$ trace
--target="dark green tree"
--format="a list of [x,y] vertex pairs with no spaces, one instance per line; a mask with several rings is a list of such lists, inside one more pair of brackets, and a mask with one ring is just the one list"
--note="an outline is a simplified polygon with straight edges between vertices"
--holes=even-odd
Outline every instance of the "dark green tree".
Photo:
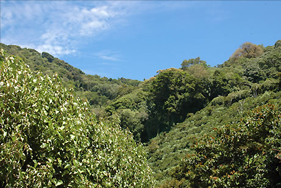
[[259,64],[255,61],[249,63],[244,65],[244,69],[243,74],[247,79],[248,80],[253,83],[259,83],[259,81],[261,81],[265,79],[265,75],[264,71],[260,68]]
[[47,62],[52,62],[55,58],[50,54],[46,52],[42,52],[42,58],[45,58],[49,61]]
[[205,82],[190,75],[186,72],[182,70],[172,68],[165,70],[159,72],[155,79],[153,79],[150,85],[150,100],[152,100],[154,105],[151,110],[151,112],[146,126],[147,132],[152,135],[156,135],[157,133],[165,131],[170,129],[173,124],[183,121],[186,117],[187,113],[193,113],[200,109],[207,103],[208,99],[208,87],[205,87]]
[[213,78],[211,90],[211,98],[214,98],[221,95],[222,96],[224,96],[231,92],[231,89],[229,84],[228,83],[229,80],[227,78],[224,72],[222,71],[216,70],[214,73]]
[[281,46],[281,40],[279,40],[275,43],[274,48],[280,48]]
[[277,78],[277,73],[281,71],[281,48],[275,48],[270,51],[262,56],[262,58],[258,59],[258,63],[260,67],[263,71],[265,74],[266,78]]

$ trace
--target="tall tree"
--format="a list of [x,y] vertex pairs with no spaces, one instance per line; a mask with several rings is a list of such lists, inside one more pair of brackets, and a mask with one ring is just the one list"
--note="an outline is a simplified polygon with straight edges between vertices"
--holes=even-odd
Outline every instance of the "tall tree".
[[202,65],[207,66],[206,61],[201,60],[200,57],[198,57],[194,59],[184,60],[181,65],[183,70],[184,70],[189,67],[193,65],[201,64]]
[[263,54],[263,50],[262,47],[259,46],[251,43],[250,42],[246,42],[244,43],[233,53],[231,57],[236,59],[240,57],[253,58],[261,56]]

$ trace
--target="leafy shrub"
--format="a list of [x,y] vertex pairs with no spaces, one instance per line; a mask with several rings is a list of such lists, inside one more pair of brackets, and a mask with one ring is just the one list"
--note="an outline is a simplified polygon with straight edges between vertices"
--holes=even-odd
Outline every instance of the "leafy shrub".
[[270,90],[268,91],[272,90],[273,90],[273,91],[278,89],[279,80],[271,78],[270,78],[266,80],[261,84],[261,90],[264,91],[264,92]]
[[97,123],[93,114],[89,111],[89,107],[88,103],[75,99],[71,93],[63,87],[59,79],[55,75],[54,77],[44,76],[41,73],[33,74],[23,62],[13,57],[6,57],[2,49],[0,56],[0,109],[1,113],[0,118],[0,187],[93,187],[148,187],[152,186],[153,181],[151,177],[151,171],[146,162],[145,154],[141,145],[137,145],[130,134],[126,131],[124,131],[114,122],[102,123],[104,122]]
[[241,90],[239,91],[230,93],[226,98],[225,96],[225,103],[230,104],[235,103],[233,102],[238,102],[239,100],[244,99],[248,97],[250,97],[251,91],[249,90]]
[[224,98],[226,97],[222,96],[219,96],[215,98],[211,101],[211,104],[214,106],[219,105],[223,105],[224,103]]

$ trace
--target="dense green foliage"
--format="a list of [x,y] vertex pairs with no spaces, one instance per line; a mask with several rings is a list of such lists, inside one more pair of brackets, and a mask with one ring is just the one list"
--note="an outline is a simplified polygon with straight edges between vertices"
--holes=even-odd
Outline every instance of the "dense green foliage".
[[[133,92],[118,99],[109,105],[106,109],[112,115],[115,111],[120,115],[121,119],[126,118],[123,116],[127,116],[128,121],[121,121],[121,127],[128,127],[134,134],[136,139],[145,142],[154,137],[159,133],[165,131],[169,131],[172,126],[179,122],[182,122],[186,117],[187,113],[193,113],[202,108],[207,104],[209,94],[207,89],[207,80],[199,79],[179,69],[173,68],[161,71],[156,77],[144,82],[140,89]],[[126,126],[129,121],[133,123],[128,123],[132,126]]]
[[[190,155],[195,152],[195,148],[190,147],[200,140],[203,135],[215,135],[214,128],[220,128],[227,124],[238,124],[241,118],[248,118],[248,111],[253,109],[258,106],[265,104],[270,103],[280,106],[280,81],[281,49],[276,45],[273,47],[266,47],[262,55],[255,58],[250,58],[240,57],[233,61],[232,57],[217,68],[205,67],[210,74],[200,81],[205,79],[205,83],[210,86],[204,87],[210,92],[207,103],[201,110],[199,110],[194,113],[188,113],[185,121],[176,125],[168,132],[162,133],[150,140],[147,147],[149,154],[148,159],[157,179],[161,182],[162,187],[182,186],[187,184],[185,178],[182,183],[180,178],[173,179],[180,176],[174,170],[182,166],[181,160],[188,154]],[[195,65],[185,68],[186,72]]]
[[[63,83],[66,87],[74,88],[76,95],[87,99],[96,115],[101,120],[97,122],[91,112],[84,113],[95,123],[83,128],[86,135],[88,130],[92,133],[97,127],[103,127],[101,131],[109,134],[117,130],[123,140],[118,141],[131,150],[142,147],[135,144],[130,136],[130,140],[124,138],[128,129],[131,133],[136,142],[143,142],[147,147],[149,165],[153,171],[159,187],[236,187],[278,187],[280,183],[280,136],[281,66],[281,41],[279,40],[272,46],[257,45],[247,42],[241,45],[226,62],[216,67],[211,67],[199,57],[183,61],[180,69],[172,68],[158,71],[156,76],[142,82],[122,78],[117,80],[88,75],[45,52],[41,54],[31,49],[23,49],[12,45],[8,46],[1,44],[10,54],[18,55],[30,65],[31,69],[35,71],[40,70],[46,75],[51,75],[57,72]],[[148,177],[149,169],[142,157],[143,169]],[[121,131],[116,124],[120,126],[126,132]],[[122,186],[119,182],[114,185]],[[124,157],[124,161],[130,159]],[[113,137],[118,140],[119,136]]]
[[264,50],[259,46],[249,43],[244,43],[238,50],[241,54],[231,58],[222,65],[217,68],[208,66],[206,62],[202,60],[198,57],[194,59],[183,60],[181,69],[172,68],[164,70],[160,70],[156,76],[146,81],[137,90],[114,101],[105,109],[110,115],[116,112],[120,115],[122,120],[121,126],[125,128],[128,127],[134,134],[136,141],[146,142],[161,132],[167,132],[176,124],[184,121],[188,114],[192,114],[205,107],[215,98],[217,102],[222,97],[227,97],[224,102],[229,105],[242,99],[251,96],[253,92],[257,95],[261,92],[274,89],[278,82],[277,73],[281,71],[279,66],[280,48],[275,47],[270,49]]
[[[195,154],[186,156],[178,167],[173,175],[176,179],[181,180],[182,186],[186,183],[190,187],[254,187],[280,187],[281,183],[281,165],[280,161],[281,147],[281,114],[279,110],[275,109],[273,105],[266,105],[257,108],[253,111],[245,118],[241,122],[229,125],[226,125],[221,128],[215,130],[214,136],[207,136],[194,146]],[[186,179],[190,181],[185,182]]]
[[151,171],[147,164],[144,151],[142,146],[135,143],[131,134],[127,131],[121,130],[118,124],[118,119],[110,122],[97,122],[95,116],[90,112],[88,103],[75,98],[61,83],[57,76],[45,76],[41,73],[34,73],[19,59],[9,56],[5,56],[1,50],[0,59],[0,109],[1,113],[0,118],[0,187],[137,187],[149,187],[153,186],[153,180],[151,176]]
[[188,154],[194,153],[194,148],[190,147],[200,140],[202,136],[215,134],[213,129],[221,127],[227,124],[235,123],[239,123],[241,118],[247,116],[247,112],[257,106],[265,104],[269,102],[279,105],[281,98],[281,93],[266,92],[254,98],[248,97],[232,104],[229,107],[229,100],[224,105],[223,101],[227,99],[227,97],[219,97],[219,100],[214,100],[206,107],[195,114],[188,118],[182,123],[178,124],[174,127],[168,133],[162,134],[151,140],[150,144],[148,145],[149,157],[149,161],[152,168],[156,173],[157,180],[169,179],[173,173],[173,168],[179,164],[182,158],[183,158]]

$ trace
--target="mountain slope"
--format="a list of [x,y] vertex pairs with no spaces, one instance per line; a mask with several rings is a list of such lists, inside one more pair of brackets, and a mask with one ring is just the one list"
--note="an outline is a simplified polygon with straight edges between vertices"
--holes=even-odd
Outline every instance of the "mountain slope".
[[[280,41],[277,41],[274,47],[267,47],[261,56],[253,58],[247,58],[241,57],[237,59],[230,59],[220,66],[217,70],[220,74],[214,73],[212,89],[224,94],[213,98],[206,107],[198,111],[194,114],[189,114],[185,121],[172,127],[169,132],[160,134],[156,137],[150,140],[148,145],[149,161],[150,165],[156,174],[155,175],[158,180],[163,183],[163,188],[169,182],[173,182],[174,172],[175,167],[181,163],[180,161],[188,154],[194,153],[195,151],[192,145],[196,144],[204,135],[211,135],[215,134],[214,128],[222,127],[227,124],[232,124],[239,123],[241,119],[247,116],[251,110],[258,106],[269,103],[274,104],[279,108],[281,95],[280,88],[281,54],[281,50],[279,46]],[[225,79],[229,73],[238,75],[238,82],[235,84],[230,80]],[[173,186],[180,182],[176,182],[174,185],[170,184],[166,187]],[[221,87],[216,88],[215,85],[220,85]]]

